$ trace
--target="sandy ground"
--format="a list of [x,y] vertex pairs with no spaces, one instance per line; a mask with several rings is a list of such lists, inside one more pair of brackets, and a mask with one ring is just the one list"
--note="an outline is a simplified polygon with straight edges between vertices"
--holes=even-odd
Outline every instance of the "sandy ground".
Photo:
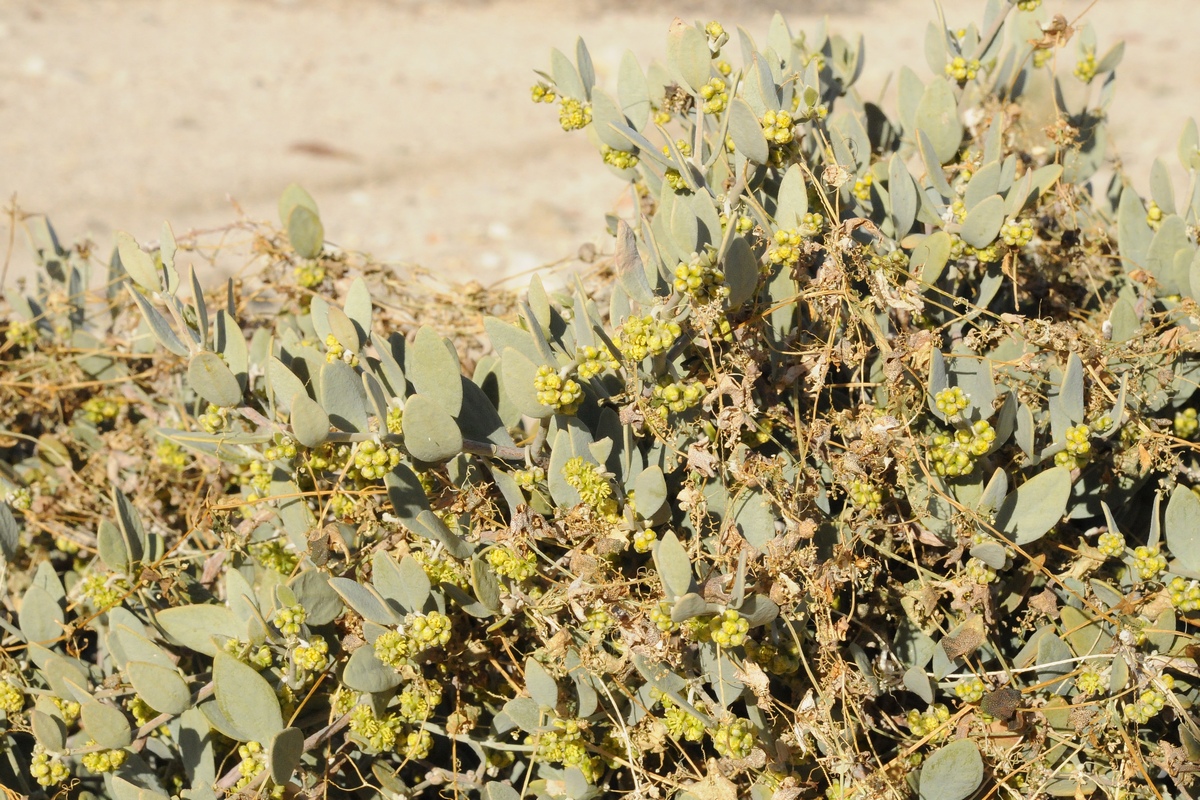
[[[255,219],[272,219],[279,192],[292,180],[304,184],[319,201],[329,240],[393,262],[419,263],[443,274],[488,282],[575,254],[589,240],[604,249],[603,217],[622,193],[584,137],[561,132],[554,109],[528,102],[533,69],[546,67],[551,46],[570,52],[578,34],[589,43],[601,83],[612,87],[622,53],[630,47],[643,65],[662,54],[671,17],[719,19],[731,30],[738,23],[763,41],[774,4],[754,1],[673,3],[587,0],[292,0],[0,0],[0,198],[15,196],[24,210],[48,213],[65,241],[89,235],[107,252],[115,229],[127,229],[141,240],[156,239],[163,218],[179,232],[226,223],[237,215],[234,203]],[[1084,12],[1098,30],[1102,50],[1119,37],[1128,43],[1111,118],[1115,142],[1135,176],[1144,176],[1157,153],[1175,163],[1175,143],[1185,119],[1200,112],[1200,7],[1196,0],[1072,0],[1047,0],[1047,7],[1072,19]],[[825,12],[836,30],[866,35],[865,94],[876,96],[902,62],[924,74],[923,30],[934,9],[931,0],[828,2],[783,2],[793,31],[812,30]],[[983,0],[947,0],[951,23],[979,17]],[[24,257],[17,253],[13,275],[24,271]]]

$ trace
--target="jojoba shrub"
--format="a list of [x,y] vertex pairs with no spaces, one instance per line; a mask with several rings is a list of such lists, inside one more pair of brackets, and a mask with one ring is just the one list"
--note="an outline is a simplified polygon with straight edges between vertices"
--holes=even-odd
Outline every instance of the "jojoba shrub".
[[[451,293],[326,243],[315,200],[295,185],[282,194],[279,229],[250,223],[142,244],[123,234],[106,266],[88,243],[64,249],[47,225],[28,219],[42,269],[32,286],[8,292],[0,386],[0,475],[2,783],[18,795],[205,800],[219,796],[762,800],[878,798],[1188,797],[1196,791],[1200,537],[1197,382],[1200,377],[1199,137],[1190,123],[1178,144],[1189,192],[1181,195],[1157,161],[1143,200],[1111,159],[1105,121],[1120,55],[1034,1],[988,1],[979,26],[929,25],[924,64],[898,73],[892,115],[854,90],[865,60],[861,45],[822,29],[797,34],[778,16],[762,39],[712,23],[672,25],[662,65],[623,58],[613,86],[601,88],[583,42],[572,57],[555,50],[532,98],[558,107],[562,129],[586,137],[636,201],[631,219],[610,219],[611,255],[597,273],[534,278],[521,296],[469,287]],[[182,263],[226,268],[244,258],[240,275],[218,290]]]

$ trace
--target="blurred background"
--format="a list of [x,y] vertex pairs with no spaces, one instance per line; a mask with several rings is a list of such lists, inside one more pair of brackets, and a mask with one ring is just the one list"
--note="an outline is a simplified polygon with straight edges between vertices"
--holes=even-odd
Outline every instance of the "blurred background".
[[[276,220],[276,199],[288,182],[301,182],[317,199],[329,241],[396,263],[417,263],[447,277],[485,283],[574,256],[588,242],[607,252],[603,215],[621,199],[622,191],[582,132],[562,133],[555,108],[529,102],[534,69],[546,69],[551,46],[571,53],[578,35],[588,43],[602,86],[615,87],[615,69],[627,47],[644,66],[662,55],[671,18],[716,19],[731,31],[740,24],[761,42],[777,4],[795,32],[813,29],[826,14],[833,30],[865,37],[868,59],[859,90],[894,110],[894,72],[907,62],[924,77],[923,31],[936,12],[932,0],[661,2],[610,0],[0,0],[0,201],[49,215],[64,243],[89,235],[107,255],[117,228],[154,241],[165,218],[178,234],[230,222],[243,212],[253,219]],[[1140,191],[1156,154],[1176,168],[1175,145],[1187,116],[1200,116],[1200,49],[1190,45],[1200,31],[1200,4],[1193,0],[1044,0],[1048,11],[1095,24],[1102,53],[1119,38],[1128,42],[1111,113],[1113,141]],[[954,26],[980,20],[984,0],[952,0],[943,4]],[[29,262],[18,230],[11,275],[25,273]],[[1074,62],[1074,42],[1062,53]]]

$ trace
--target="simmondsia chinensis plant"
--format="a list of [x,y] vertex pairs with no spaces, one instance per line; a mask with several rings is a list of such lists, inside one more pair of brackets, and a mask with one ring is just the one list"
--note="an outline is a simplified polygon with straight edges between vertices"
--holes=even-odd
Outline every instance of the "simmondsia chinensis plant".
[[[715,22],[671,25],[663,64],[623,57],[613,86],[600,88],[586,46],[555,52],[531,92],[629,188],[633,214],[608,220],[613,246],[593,271],[534,280],[520,296],[471,285],[450,300],[417,274],[401,274],[326,242],[315,200],[295,185],[280,199],[281,228],[249,223],[142,244],[122,233],[107,264],[89,243],[64,248],[43,218],[25,217],[41,269],[32,285],[8,290],[0,356],[0,711],[4,718],[0,781],[12,795],[204,800],[222,797],[724,800],[1194,797],[1200,750],[1194,703],[1200,696],[1200,469],[1196,388],[1200,373],[1200,135],[1190,122],[1178,143],[1185,192],[1157,160],[1143,199],[1113,161],[1105,122],[1121,53],[1034,0],[989,0],[979,25],[929,24],[922,67],[901,69],[885,109],[856,92],[864,48],[824,29],[796,33],[777,15],[762,40]],[[218,291],[201,279],[239,251],[246,267]]]

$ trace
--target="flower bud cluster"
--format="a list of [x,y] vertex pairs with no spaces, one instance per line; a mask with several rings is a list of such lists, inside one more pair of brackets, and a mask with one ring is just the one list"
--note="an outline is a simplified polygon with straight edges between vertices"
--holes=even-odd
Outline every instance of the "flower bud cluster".
[[1000,234],[1004,244],[1010,247],[1025,247],[1031,243],[1034,232],[1032,223],[1028,220],[1018,220],[1014,219],[1008,221],[1001,227]]
[[300,640],[292,650],[292,661],[302,671],[315,673],[324,671],[329,663],[327,642],[321,636],[313,636],[308,641]]
[[552,408],[559,413],[570,415],[575,414],[583,400],[583,394],[582,389],[578,383],[572,379],[563,379],[551,366],[543,365],[538,367],[534,382],[538,402],[542,405]]
[[746,640],[749,629],[749,622],[734,609],[728,609],[721,613],[711,618],[708,623],[708,634],[712,641],[724,648],[740,647]]
[[769,642],[760,643],[748,638],[743,645],[747,658],[762,667],[768,673],[781,676],[785,676],[795,673],[799,667],[799,649],[795,642],[787,642],[779,645]]
[[705,732],[704,726],[700,719],[671,702],[666,696],[661,696],[660,699],[664,708],[663,721],[668,733],[673,739],[698,742],[703,739]]
[[871,200],[871,188],[875,179],[871,172],[866,172],[862,177],[856,178],[852,191],[855,197],[861,201],[865,202]]
[[954,690],[957,697],[966,703],[977,703],[981,701],[984,695],[986,688],[981,678],[976,677],[964,679],[964,680],[955,685]]
[[517,582],[527,580],[537,574],[537,562],[536,557],[532,552],[521,555],[508,547],[498,546],[488,551],[487,560],[497,574]]
[[[124,764],[128,755],[127,751],[123,749],[108,749],[84,754],[81,760],[85,769],[94,774],[101,774],[115,771]],[[89,741],[87,745],[93,745],[95,741]]]
[[1055,453],[1055,464],[1070,469],[1077,469],[1087,462],[1091,453],[1091,446],[1090,442],[1091,430],[1090,426],[1086,424],[1080,424],[1068,428],[1065,434],[1066,441],[1064,450]]
[[1139,546],[1134,549],[1134,570],[1140,580],[1145,581],[1153,580],[1167,568],[1166,558],[1160,553],[1159,546],[1152,547],[1146,546]]
[[57,754],[53,755],[49,754],[41,744],[34,744],[29,770],[31,775],[40,786],[48,787],[60,784],[67,780],[70,776],[69,770]]
[[708,115],[716,115],[726,110],[729,100],[726,82],[720,78],[713,78],[700,88],[699,94],[703,100],[702,108],[704,113]]
[[753,748],[755,737],[749,721],[739,718],[731,721],[722,722],[712,734],[713,745],[718,754],[731,759],[742,759],[749,756]]
[[983,586],[996,582],[998,578],[996,570],[986,563],[973,557],[968,559],[966,566],[966,576],[973,583]]
[[1158,230],[1161,225],[1164,216],[1162,210],[1155,201],[1151,200],[1147,208],[1146,219],[1147,224],[1154,230]]
[[1168,589],[1173,606],[1181,611],[1188,612],[1200,610],[1200,583],[1194,580],[1190,581],[1178,576],[1172,579],[1168,585]]
[[974,468],[975,460],[987,453],[996,437],[996,432],[987,420],[979,420],[968,430],[960,430],[951,435],[940,433],[934,435],[929,453],[935,470],[940,476],[957,477],[970,474]]
[[795,123],[791,115],[784,111],[772,111],[768,110],[763,116],[760,121],[763,128],[763,133],[768,142],[778,145],[786,145],[793,141]]
[[1200,427],[1200,419],[1198,419],[1197,409],[1193,408],[1189,408],[1176,412],[1173,424],[1173,431],[1177,437],[1185,439],[1191,439]]
[[109,575],[94,573],[83,579],[81,586],[83,593],[93,607],[99,611],[105,611],[119,604],[132,591],[132,586],[126,577],[119,575]]
[[683,332],[677,322],[660,320],[651,315],[644,316],[631,316],[626,318],[614,338],[614,343],[625,360],[640,362],[648,356],[661,354],[667,352]]
[[633,536],[633,546],[636,553],[646,553],[651,551],[657,538],[656,532],[652,529],[647,528],[635,532]]
[[108,398],[94,397],[85,401],[81,407],[87,420],[95,425],[99,425],[112,420],[117,416],[119,409],[117,402]]
[[704,387],[700,382],[694,381],[687,382],[681,381],[673,383],[668,380],[655,386],[652,393],[651,405],[665,421],[669,412],[679,414],[697,405],[706,393]]
[[326,336],[325,342],[327,350],[326,355],[326,361],[331,363],[339,360],[343,361],[353,367],[358,366],[359,360],[357,355],[343,346],[332,333]]
[[1098,696],[1104,693],[1106,688],[1105,682],[1100,672],[1094,668],[1090,667],[1086,667],[1075,677],[1075,685],[1080,694],[1085,697],[1093,697]]
[[12,320],[6,332],[6,339],[17,347],[30,348],[36,343],[39,334],[36,323],[23,320]]
[[380,719],[375,715],[370,705],[365,703],[355,706],[352,711],[349,726],[351,732],[371,750],[383,752],[393,751],[397,744],[397,735],[403,723],[397,714],[389,714]]
[[24,694],[20,688],[7,680],[0,680],[0,711],[11,718],[22,711],[24,706]]
[[850,482],[847,491],[847,495],[850,501],[855,507],[870,513],[880,510],[883,496],[882,491],[867,481],[855,479]]
[[717,265],[717,254],[715,249],[707,248],[701,253],[693,253],[689,261],[678,263],[674,271],[674,289],[681,294],[686,294],[697,302],[702,304],[727,298],[731,291],[725,283],[725,274]]
[[671,604],[667,601],[661,601],[651,609],[649,616],[650,620],[661,633],[670,633],[679,630],[679,624],[672,619],[672,609]]
[[197,421],[202,430],[210,434],[215,434],[225,430],[228,426],[228,409],[209,404],[205,412],[198,417]]
[[568,460],[563,468],[563,474],[567,484],[576,490],[580,496],[582,502],[590,507],[600,515],[610,519],[616,516],[617,504],[612,495],[612,486],[608,476],[602,473],[596,465],[586,461],[579,455]]
[[1097,72],[1097,63],[1094,51],[1088,51],[1084,57],[1077,62],[1073,70],[1073,74],[1083,83],[1090,83],[1094,78]]
[[607,145],[602,145],[601,150],[602,158],[605,163],[618,169],[631,169],[637,166],[639,159],[637,153],[613,148]]
[[516,470],[512,475],[514,481],[518,486],[526,491],[533,491],[537,485],[545,481],[545,472],[542,467],[534,465],[528,469]]
[[544,82],[539,82],[531,87],[531,98],[534,103],[545,103],[550,104],[554,103],[557,98],[554,88]]
[[567,132],[584,128],[592,122],[592,110],[590,105],[573,98],[563,97],[561,101],[559,120],[561,128]]
[[767,251],[766,258],[768,263],[790,267],[797,263],[802,253],[801,247],[804,237],[803,233],[799,227],[782,230],[777,230],[773,236],[773,244]]
[[385,445],[378,441],[367,440],[359,443],[355,449],[351,466],[347,470],[347,476],[355,481],[368,482],[382,478],[402,461],[403,456],[399,447]]
[[[1139,694],[1137,701],[1126,705],[1123,709],[1123,715],[1126,720],[1137,724],[1146,724],[1163,709],[1165,702],[1165,694],[1155,689],[1146,689]],[[1171,676],[1162,676],[1166,679]]]
[[289,437],[282,437],[279,442],[268,447],[264,451],[263,456],[267,461],[288,460],[294,459],[298,452],[296,442]]
[[555,719],[552,724],[556,730],[529,737],[525,743],[537,745],[537,760],[549,763],[577,767],[589,782],[594,782],[600,778],[603,768],[603,760],[589,752],[580,721],[572,719]]
[[619,362],[606,346],[602,345],[601,347],[585,346],[576,349],[577,373],[581,379],[589,379],[609,370],[616,371],[619,367]]
[[960,56],[955,56],[944,68],[945,74],[960,83],[975,79],[980,69],[980,62],[976,59],[966,59]]
[[326,269],[319,261],[307,260],[293,268],[293,276],[300,287],[307,289],[315,289],[323,283],[326,277]]
[[1125,538],[1120,532],[1114,531],[1107,531],[1099,536],[1097,540],[1097,549],[1104,555],[1110,558],[1119,558],[1124,554],[1126,545]]
[[959,387],[955,386],[937,392],[934,399],[936,408],[947,417],[954,417],[959,415],[970,406],[970,397]]
[[285,637],[298,636],[306,619],[307,613],[305,608],[300,604],[279,608],[274,615],[273,623]]
[[915,709],[908,711],[906,720],[914,737],[922,738],[932,733],[950,719],[950,711],[943,703],[933,704],[926,712],[920,712]]

